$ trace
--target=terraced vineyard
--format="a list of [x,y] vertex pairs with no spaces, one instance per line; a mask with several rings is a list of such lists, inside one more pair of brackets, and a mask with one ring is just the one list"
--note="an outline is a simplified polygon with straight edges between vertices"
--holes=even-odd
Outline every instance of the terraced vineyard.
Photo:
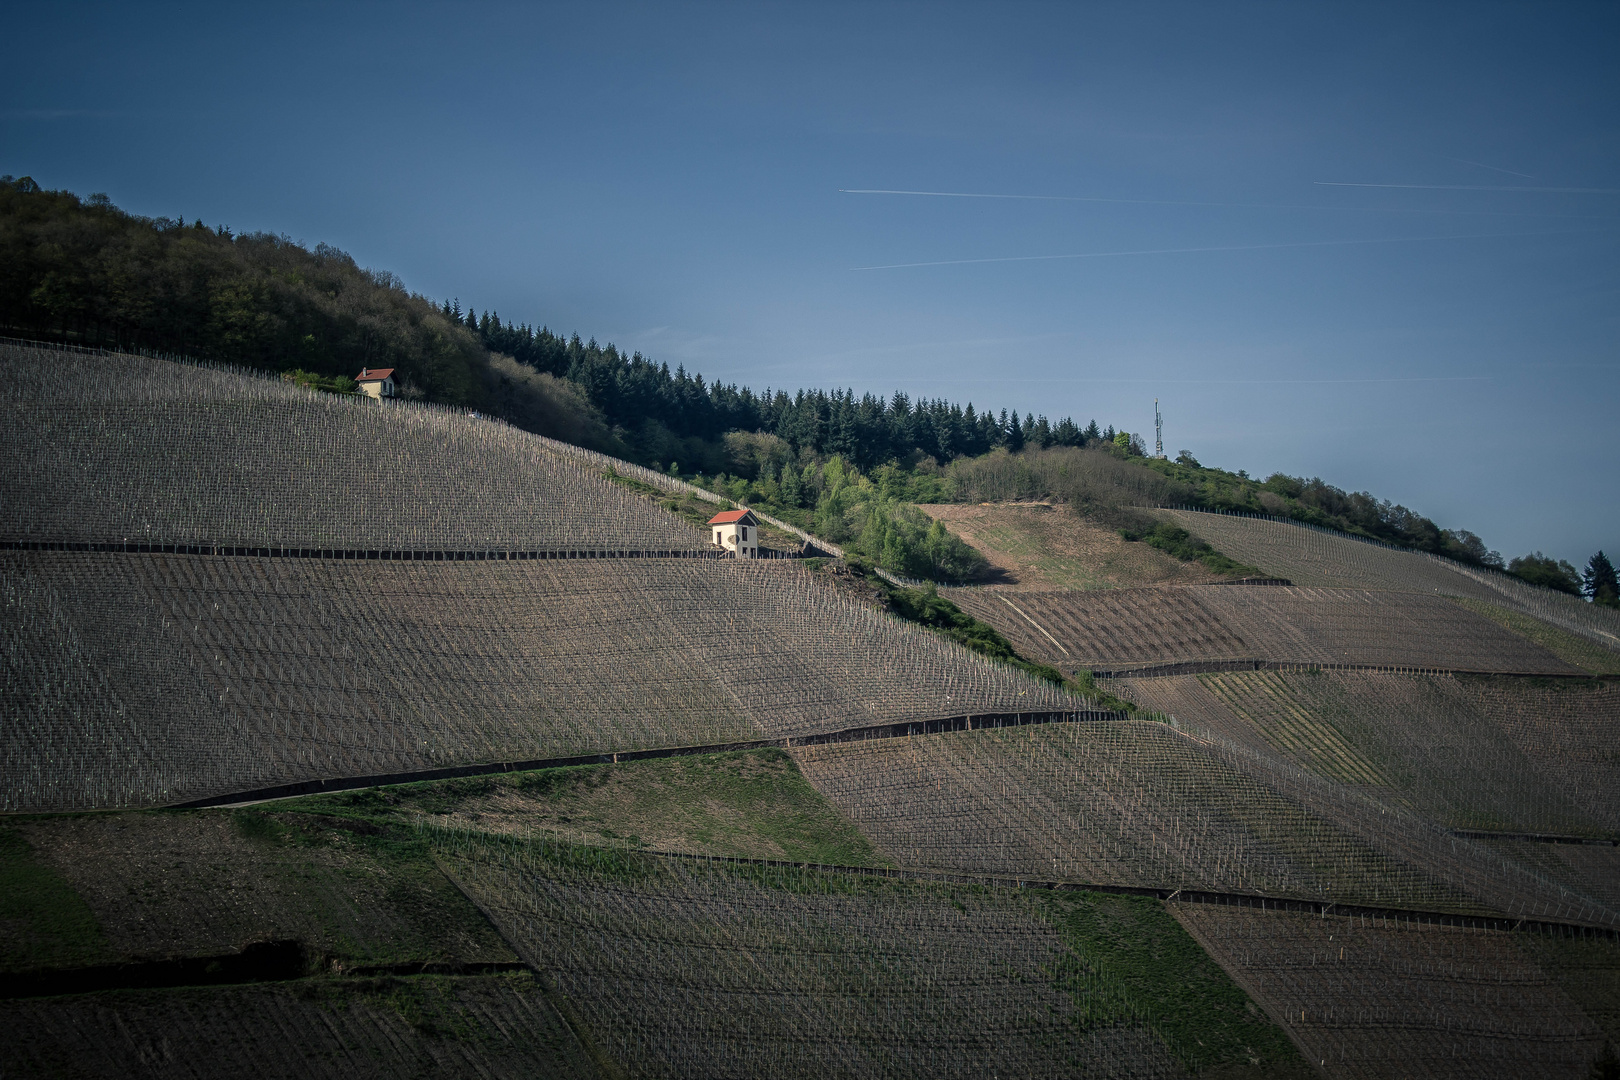
[[1620,723],[1620,685],[1582,680],[1533,680],[1367,672],[1306,670],[1226,673],[1117,680],[1108,686],[1132,700],[1266,752],[1280,754],[1326,778],[1366,788],[1375,797],[1451,828],[1620,838],[1620,758],[1614,751],[1612,734]]
[[[344,399],[204,365],[4,346],[0,562],[0,814],[0,970],[34,997],[0,1001],[4,1075],[250,1072],[269,1075],[1060,1076],[1301,1075],[1270,1012],[1326,1076],[1577,1075],[1620,1019],[1620,828],[1620,683],[1593,678],[1620,663],[1620,619],[1499,576],[1261,518],[1166,512],[1230,556],[1298,582],[1296,587],[1188,584],[1203,573],[1107,535],[1049,552],[1028,544],[1053,511],[960,508],[954,519],[1015,528],[1008,588],[948,591],[1032,660],[1114,673],[1102,685],[1146,711],[1076,717],[1090,703],[849,598],[794,562],[705,558],[706,536],[658,505],[696,492],[680,481],[452,410]],[[375,785],[425,770],[788,738],[791,746],[353,790],[234,811],[17,815],[157,806],[308,781]],[[1180,903],[1190,891],[1429,911],[1424,925]],[[969,715],[1066,713],[1071,723],[972,730],[917,724],[909,737],[801,746],[800,736]],[[1181,900],[943,882],[939,873],[1153,889]],[[1433,920],[1481,917],[1579,924],[1558,940],[1440,928]],[[141,973],[219,974],[262,983],[159,991]],[[268,975],[241,949],[257,941],[304,966]],[[1036,577],[1089,588],[1148,578],[1164,587],[1025,592]],[[845,863],[843,870],[737,863],[721,855]],[[122,987],[47,999],[63,979]]]
[[535,436],[461,411],[325,395],[270,378],[125,355],[78,353],[0,345],[0,404],[9,419],[0,429],[0,453],[8,462],[3,540],[243,546],[402,551],[474,550],[701,551],[706,537]]
[[[433,864],[425,850],[379,840],[375,829],[356,831],[343,819],[224,811],[102,814],[25,819],[0,832],[0,840],[27,845],[0,854],[6,864],[25,858],[60,880],[66,891],[34,916],[82,908],[81,935],[55,935],[54,954],[29,949],[19,935],[28,913],[13,910],[0,932],[0,973],[11,975],[48,967],[130,963],[141,959],[228,955],[255,941],[300,941],[308,968],[335,971],[413,963],[502,964],[518,958]],[[47,939],[34,928],[36,946]]]
[[1067,670],[1238,660],[1337,665],[1373,665],[1456,670],[1578,674],[1582,671],[1524,637],[1441,598],[1416,594],[1342,589],[1210,585],[1155,589],[1002,593],[970,588],[949,590],[952,601],[1001,630],[1021,652]]
[[1506,933],[1190,904],[1172,906],[1178,918],[1268,1012],[1285,1025],[1310,1062],[1326,1077],[1385,1078],[1429,1077],[1462,1079],[1581,1075],[1601,1049],[1603,1033],[1547,972]]
[[1597,608],[1574,597],[1532,586],[1504,574],[1468,567],[1454,561],[1393,548],[1280,520],[1182,510],[1163,510],[1163,514],[1234,559],[1261,567],[1266,572],[1305,586],[1399,591],[1467,597],[1520,611],[1615,649],[1620,649],[1620,612]]
[[875,743],[813,746],[791,750],[806,775],[898,865],[1118,885],[1237,892],[1375,906],[1499,913],[1620,924],[1620,916],[1605,905],[1374,798],[1209,733],[1142,720],[956,733]]
[[15,811],[154,805],[300,780],[813,733],[909,719],[1074,708],[1082,699],[972,655],[926,631],[843,599],[793,563],[667,560],[412,563],[204,556],[0,552],[10,716],[0,736],[0,808]]
[[0,1001],[0,1066],[7,1076],[67,1076],[113,1080],[133,1076],[246,1076],[308,1080],[349,1080],[420,1075],[460,1075],[516,1080],[541,1076],[587,1080],[600,1074],[527,973],[458,979],[428,977],[337,980],[314,986],[305,983],[161,990]]
[[[1552,843],[1521,839],[1491,838],[1483,841],[1484,846],[1573,892],[1591,897],[1611,910],[1620,910],[1620,847],[1612,843],[1594,842],[1572,843],[1564,842]],[[1620,996],[1620,983],[1616,984],[1616,994]]]
[[[1079,952],[1060,926],[1089,905],[1083,896],[1038,897],[1016,890],[920,883],[656,857],[556,843],[519,844],[474,834],[437,833],[434,841],[446,866],[519,949],[575,1007],[601,1047],[634,1076],[721,1077],[857,1075],[903,1077],[1183,1076],[1185,1064],[1219,1063],[1222,1047],[1177,1041],[1151,1000],[1173,997],[1181,984],[1133,995],[1131,980],[1099,954]],[[1266,1041],[1267,1026],[1250,1022],[1246,1041],[1269,1059],[1286,1048]],[[1244,1028],[1240,993],[1232,1026]]]

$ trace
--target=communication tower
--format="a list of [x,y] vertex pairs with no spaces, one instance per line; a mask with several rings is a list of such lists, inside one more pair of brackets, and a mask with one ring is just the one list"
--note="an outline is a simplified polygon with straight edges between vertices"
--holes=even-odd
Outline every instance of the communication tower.
[[1155,429],[1156,435],[1155,452],[1155,456],[1161,460],[1165,457],[1162,438],[1162,418],[1160,412],[1158,399],[1155,399]]

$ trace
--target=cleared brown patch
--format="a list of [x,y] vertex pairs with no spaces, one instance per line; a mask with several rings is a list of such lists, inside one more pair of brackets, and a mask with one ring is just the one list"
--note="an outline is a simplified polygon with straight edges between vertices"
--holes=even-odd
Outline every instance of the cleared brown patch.
[[992,573],[985,583],[989,587],[1018,590],[1103,589],[1146,584],[1211,582],[1222,579],[1197,563],[1185,563],[1145,544],[1125,542],[1116,532],[1081,518],[1064,506],[1047,503],[998,503],[990,504],[932,504],[919,507],[967,543],[981,551],[991,563]]

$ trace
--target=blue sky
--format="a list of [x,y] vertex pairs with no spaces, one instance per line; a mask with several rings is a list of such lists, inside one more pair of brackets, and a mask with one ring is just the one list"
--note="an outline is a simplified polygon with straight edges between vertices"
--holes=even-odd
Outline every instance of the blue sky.
[[1317,475],[1477,532],[1510,557],[1537,548],[1581,564],[1595,549],[1620,550],[1620,381],[1620,8],[1613,4],[817,5],[34,5],[12,11],[0,50],[0,170],[82,193],[106,192],[125,209],[333,243],[421,292],[622,346],[732,382],[934,396],[1151,432],[1155,396],[1166,414],[1166,447],[1230,469]]

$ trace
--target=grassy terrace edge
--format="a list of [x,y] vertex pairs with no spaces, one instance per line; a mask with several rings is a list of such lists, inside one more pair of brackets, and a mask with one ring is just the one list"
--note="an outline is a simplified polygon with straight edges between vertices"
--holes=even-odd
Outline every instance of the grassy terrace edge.
[[705,745],[630,750],[556,758],[494,762],[407,772],[303,781],[216,795],[169,805],[169,809],[200,809],[400,784],[585,765],[609,764],[760,749],[786,749],[791,747],[906,737],[944,732],[1124,718],[1122,713],[1111,710],[1076,710],[1063,712],[1033,711],[1026,713],[976,714],[857,727],[826,733]]

